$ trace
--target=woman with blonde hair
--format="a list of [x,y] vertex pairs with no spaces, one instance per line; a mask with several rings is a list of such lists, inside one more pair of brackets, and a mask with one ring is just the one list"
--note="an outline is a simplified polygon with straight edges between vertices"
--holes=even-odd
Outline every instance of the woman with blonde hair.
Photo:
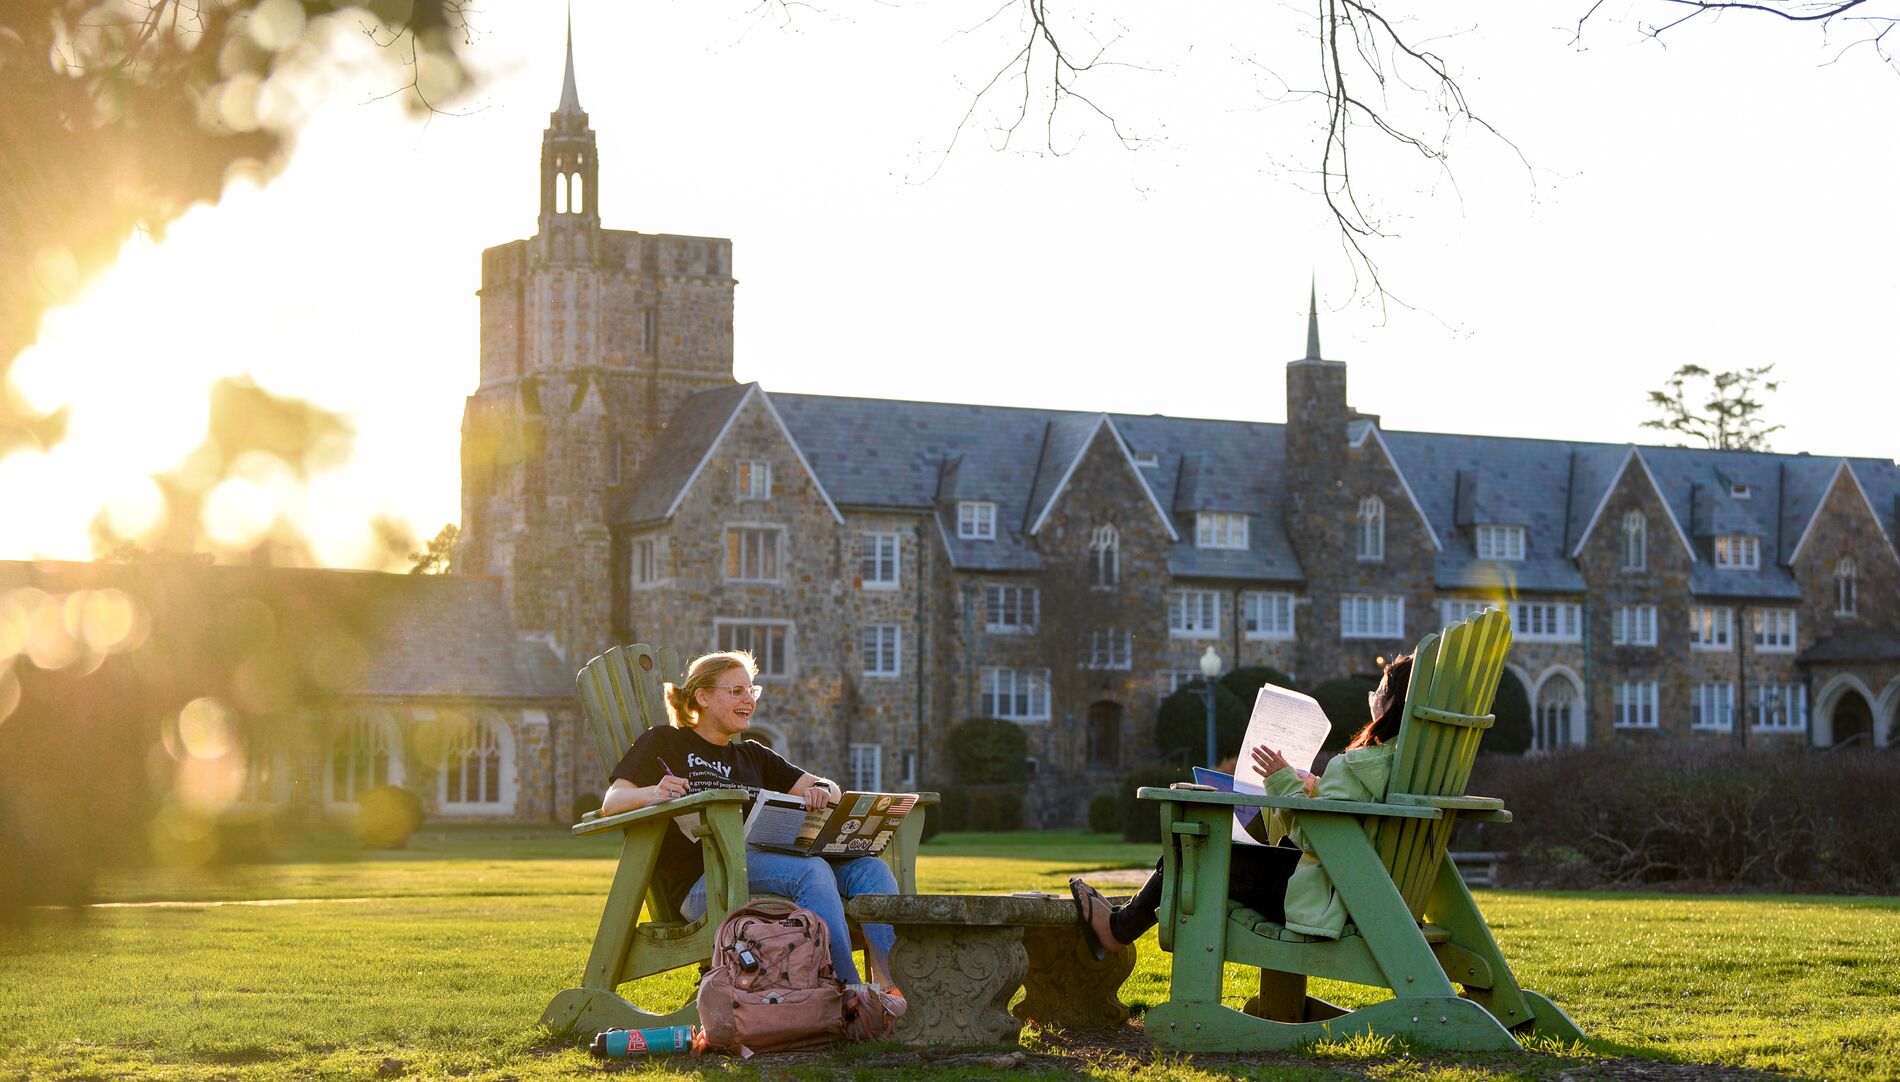
[[[701,655],[691,663],[682,682],[665,688],[672,725],[650,729],[638,738],[614,768],[601,811],[604,817],[711,789],[741,789],[754,799],[762,788],[802,797],[810,809],[822,808],[841,797],[837,784],[794,766],[765,745],[743,738],[764,688],[754,683],[758,664],[747,651],[726,651]],[[863,986],[853,958],[843,901],[860,894],[893,894],[897,888],[891,869],[876,856],[836,861],[749,848],[745,862],[751,891],[782,895],[817,914],[828,925],[835,974],[848,985]],[[683,830],[665,832],[655,867],[656,887],[691,920],[707,911],[702,857],[698,843]],[[886,958],[895,938],[889,925],[864,925],[866,952],[874,977],[889,987]]]

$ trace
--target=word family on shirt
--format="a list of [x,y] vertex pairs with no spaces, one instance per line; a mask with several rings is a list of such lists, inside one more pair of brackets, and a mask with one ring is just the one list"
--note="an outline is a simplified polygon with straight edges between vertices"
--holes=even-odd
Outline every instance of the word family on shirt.
[[[746,812],[761,789],[789,791],[804,772],[762,744],[737,738],[722,746],[706,740],[690,729],[662,725],[641,734],[609,775],[643,787],[654,785],[669,774],[687,780],[689,794],[713,790],[741,790],[747,794]],[[704,871],[698,843],[683,831],[666,830],[655,867],[665,893],[677,903]]]

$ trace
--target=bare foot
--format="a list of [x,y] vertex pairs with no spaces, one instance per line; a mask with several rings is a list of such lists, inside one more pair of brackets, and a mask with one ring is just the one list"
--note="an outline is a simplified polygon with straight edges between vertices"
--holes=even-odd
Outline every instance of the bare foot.
[[1112,935],[1110,919],[1114,910],[1102,895],[1087,883],[1078,878],[1070,880],[1071,893],[1077,907],[1080,920],[1086,929],[1092,933],[1097,943],[1107,952],[1120,952],[1125,946]]

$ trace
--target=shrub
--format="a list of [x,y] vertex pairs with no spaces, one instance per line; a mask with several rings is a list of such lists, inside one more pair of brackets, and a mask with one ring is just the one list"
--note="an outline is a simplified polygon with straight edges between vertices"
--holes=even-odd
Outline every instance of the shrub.
[[1021,727],[1011,721],[980,717],[965,720],[954,727],[950,734],[949,747],[955,765],[957,780],[964,785],[1019,784],[1028,781],[1028,740]]
[[1122,811],[1121,828],[1125,841],[1159,843],[1159,807],[1154,803],[1137,799],[1136,792],[1141,787],[1162,787],[1191,778],[1191,770],[1173,763],[1149,762],[1134,765],[1120,780],[1115,798],[1119,803]]
[[939,804],[929,807],[920,807],[913,810],[912,814],[924,814],[923,827],[919,839],[920,843],[926,843],[945,830],[944,803],[948,801],[950,793],[943,793]]
[[[1179,689],[1163,701],[1158,709],[1155,727],[1155,747],[1163,757],[1184,752],[1189,762],[1200,763],[1206,754],[1206,704],[1203,681],[1198,679]],[[1238,753],[1251,710],[1251,703],[1244,702],[1220,682],[1215,683],[1217,760]]]
[[1532,741],[1532,717],[1528,694],[1521,681],[1507,669],[1501,675],[1491,711],[1495,718],[1494,726],[1481,738],[1481,746],[1485,752],[1495,754],[1521,754],[1529,749]]
[[1517,885],[1567,887],[1682,885],[1722,889],[1747,888],[1830,893],[1891,893],[1900,888],[1900,854],[1890,841],[1900,834],[1900,805],[1868,796],[1900,789],[1900,757],[1881,754],[1812,754],[1784,748],[1745,751],[1686,744],[1668,747],[1603,746],[1531,757],[1481,756],[1470,787],[1472,792],[1502,797],[1515,817],[1512,824],[1472,824],[1462,827],[1456,848],[1509,850],[1517,857],[1507,868]]
[[1024,793],[1021,787],[982,787],[970,793],[969,830],[981,832],[1004,832],[1022,830],[1024,823],[1023,801]]
[[423,819],[421,799],[415,793],[397,786],[382,786],[363,792],[358,799],[354,827],[356,836],[365,846],[375,849],[402,849]]
[[1337,750],[1343,748],[1354,733],[1365,725],[1369,719],[1368,696],[1377,689],[1378,681],[1366,677],[1350,676],[1330,679],[1316,686],[1312,693],[1332,724],[1332,730],[1323,745],[1324,750]]
[[[941,830],[990,832],[1021,830],[1024,822],[1024,787],[1017,785],[961,786],[942,794],[942,802],[935,811],[942,813],[930,817],[939,821]],[[927,836],[933,836],[936,832],[926,820]]]
[[953,788],[942,793],[940,803],[937,810],[942,829],[954,832],[968,830],[970,810],[970,800],[968,792],[961,788]]
[[1092,798],[1088,806],[1087,815],[1087,824],[1090,831],[1096,833],[1120,833],[1123,828],[1123,814],[1122,800],[1112,793],[1102,793]]
[[1220,677],[1217,683],[1238,698],[1251,714],[1252,705],[1261,687],[1269,683],[1286,689],[1295,689],[1295,683],[1288,674],[1269,666],[1246,666],[1236,668]]
[[597,792],[582,792],[576,794],[573,799],[571,809],[571,819],[578,824],[586,813],[599,811],[602,805],[603,795]]

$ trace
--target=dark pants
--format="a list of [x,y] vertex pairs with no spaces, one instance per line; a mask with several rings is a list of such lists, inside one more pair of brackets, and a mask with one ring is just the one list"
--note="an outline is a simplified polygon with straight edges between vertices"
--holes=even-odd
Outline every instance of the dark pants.
[[[1228,897],[1260,913],[1267,920],[1278,922],[1284,920],[1284,900],[1287,884],[1303,853],[1298,847],[1287,844],[1272,846],[1234,844],[1231,853]],[[1119,943],[1132,943],[1157,923],[1162,891],[1162,863],[1158,859],[1155,870],[1130,902],[1115,911],[1110,920],[1111,933]]]

